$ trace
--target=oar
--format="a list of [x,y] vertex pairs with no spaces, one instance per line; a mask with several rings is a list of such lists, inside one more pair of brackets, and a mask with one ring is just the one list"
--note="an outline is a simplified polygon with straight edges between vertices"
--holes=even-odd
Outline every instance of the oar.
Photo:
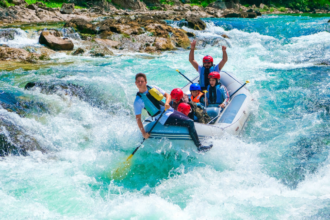
[[[112,173],[112,178],[118,180],[124,179],[127,173],[127,171],[131,164],[130,161],[131,159],[144,142],[147,139],[143,138],[143,140],[140,144],[126,160],[126,161]],[[161,118],[165,112],[166,110],[162,112],[160,116],[152,127],[149,131],[148,133],[150,134]]]
[[204,92],[205,104],[206,109],[208,107],[208,103],[207,94],[205,94],[209,91],[205,90],[204,89],[203,94]]
[[234,95],[242,88],[247,84],[251,82],[248,81],[247,80],[244,84],[231,95],[230,98]]
[[189,82],[193,84],[193,82],[187,77],[183,74],[177,69],[176,71],[189,81]]

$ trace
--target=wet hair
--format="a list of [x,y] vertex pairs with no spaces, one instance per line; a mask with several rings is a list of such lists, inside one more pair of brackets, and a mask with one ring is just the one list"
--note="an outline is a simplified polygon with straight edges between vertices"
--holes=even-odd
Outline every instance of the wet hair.
[[139,73],[137,74],[136,74],[135,78],[135,82],[139,77],[143,77],[147,83],[147,78],[145,74],[143,73]]

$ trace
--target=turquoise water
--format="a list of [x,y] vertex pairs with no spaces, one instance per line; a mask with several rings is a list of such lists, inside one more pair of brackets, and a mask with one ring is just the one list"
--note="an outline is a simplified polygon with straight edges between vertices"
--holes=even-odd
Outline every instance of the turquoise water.
[[[124,180],[116,181],[108,177],[109,173],[130,154],[142,139],[134,118],[132,105],[137,90],[134,84],[135,73],[142,72],[147,74],[149,84],[158,86],[170,92],[172,88],[184,86],[187,82],[174,69],[179,69],[191,78],[197,75],[188,61],[188,50],[167,52],[159,56],[118,52],[116,56],[105,58],[73,57],[61,53],[52,58],[58,63],[71,61],[75,64],[29,71],[20,70],[0,72],[1,103],[5,102],[13,110],[0,109],[0,119],[9,121],[29,136],[34,138],[48,152],[43,154],[38,151],[29,152],[29,156],[7,156],[0,159],[0,215],[5,219],[312,219],[328,219],[330,215],[329,129],[330,83],[330,66],[318,65],[330,59],[330,48],[329,17],[287,16],[264,16],[257,19],[207,19],[207,31],[195,31],[197,38],[210,42],[196,51],[196,58],[199,62],[205,54],[211,54],[218,63],[222,57],[221,47],[209,45],[224,34],[232,38],[219,44],[228,46],[229,60],[224,69],[235,74],[241,81],[250,80],[249,88],[255,100],[251,107],[253,111],[241,135],[237,137],[227,134],[220,138],[210,138],[214,145],[210,152],[203,154],[197,153],[195,146],[183,147],[182,142],[163,140],[147,140],[134,157],[132,168]],[[9,44],[19,47],[26,45],[38,45],[35,36],[22,34]],[[41,87],[25,91],[24,86],[29,82],[40,82]],[[1,134],[8,134],[5,127],[0,127]],[[70,85],[66,89],[57,85]],[[24,100],[25,108],[19,107]]]

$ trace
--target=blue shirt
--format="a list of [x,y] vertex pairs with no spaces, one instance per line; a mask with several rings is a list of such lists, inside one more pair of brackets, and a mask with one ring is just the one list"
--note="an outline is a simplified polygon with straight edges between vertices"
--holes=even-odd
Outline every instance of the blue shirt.
[[[140,96],[136,96],[136,98],[134,102],[134,109],[135,115],[141,115],[143,110],[145,106],[143,101]],[[166,111],[163,115],[159,122],[163,125],[165,124],[168,118],[174,111],[174,110],[172,107]],[[151,86],[149,87],[157,89],[161,94],[165,95],[165,91],[160,88],[156,86]],[[161,106],[161,111],[162,113],[165,109],[165,107],[163,106]],[[156,121],[160,116],[162,114],[160,114],[155,117]],[[147,94],[148,91],[147,91],[143,94]]]

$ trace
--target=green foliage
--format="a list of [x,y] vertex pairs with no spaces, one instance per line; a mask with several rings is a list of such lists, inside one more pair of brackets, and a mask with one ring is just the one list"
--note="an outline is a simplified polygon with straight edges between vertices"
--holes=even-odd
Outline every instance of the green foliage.
[[270,12],[274,12],[275,10],[274,6],[273,8],[272,6],[270,9]]
[[10,3],[9,4],[7,0],[0,0],[0,7],[7,7],[14,6],[14,4]]
[[161,10],[161,7],[157,6],[153,6],[148,9],[152,10]]
[[286,12],[288,10],[284,7],[281,7],[277,9],[281,12]]
[[196,5],[204,7],[206,7],[210,4],[216,1],[217,0],[191,0],[190,3],[191,1],[191,5]]
[[307,12],[316,9],[321,9],[326,8],[330,6],[330,0],[265,0],[240,0],[241,4],[247,6],[246,4],[259,6],[261,2],[262,3],[269,5],[274,8],[278,8],[282,9],[280,10],[284,12],[287,11],[282,8],[285,8],[298,9],[298,10]]

